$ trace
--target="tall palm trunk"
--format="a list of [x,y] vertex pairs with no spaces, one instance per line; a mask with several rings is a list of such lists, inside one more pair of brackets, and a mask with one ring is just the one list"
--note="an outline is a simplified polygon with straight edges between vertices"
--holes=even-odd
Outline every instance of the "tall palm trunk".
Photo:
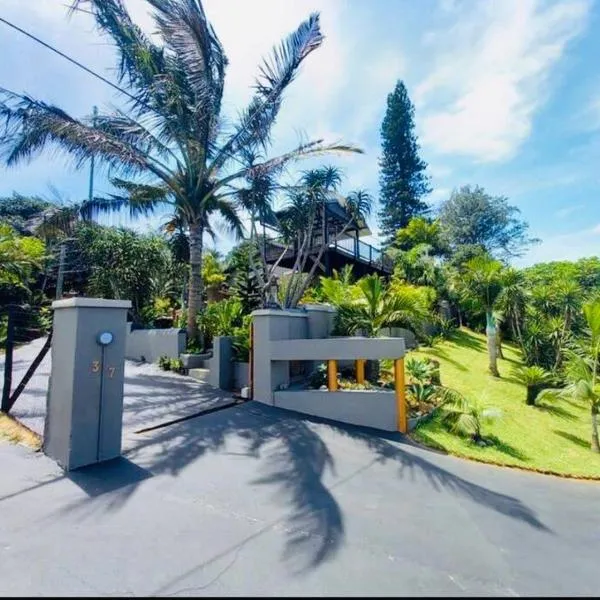
[[600,453],[600,443],[598,433],[598,426],[597,422],[598,408],[594,403],[591,408],[592,426],[591,447],[592,451],[596,453]]
[[489,361],[489,370],[492,375],[496,377],[500,377],[497,365],[497,353],[496,330],[494,318],[491,311],[486,311],[486,332]]
[[190,252],[190,278],[188,302],[187,325],[187,333],[188,341],[197,340],[201,346],[203,342],[201,332],[198,327],[198,313],[202,313],[203,303],[203,290],[202,267],[203,258],[202,254],[203,250],[203,225],[195,223],[190,226],[189,238]]

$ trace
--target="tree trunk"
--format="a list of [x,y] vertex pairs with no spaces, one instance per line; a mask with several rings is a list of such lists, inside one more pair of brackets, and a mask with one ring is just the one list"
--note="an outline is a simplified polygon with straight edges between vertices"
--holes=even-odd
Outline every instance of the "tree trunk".
[[501,331],[497,329],[496,334],[496,339],[497,357],[501,359],[504,359],[502,348],[502,340]]
[[202,313],[203,303],[202,295],[203,291],[202,267],[203,233],[203,227],[198,223],[190,225],[189,241],[190,247],[190,276],[187,319],[187,333],[188,341],[196,340],[201,346],[203,342],[201,333],[198,327],[198,313]]
[[493,316],[489,310],[486,314],[486,321],[487,319],[486,329],[487,343],[489,359],[489,371],[493,376],[498,377],[500,376],[497,366],[497,353],[496,330]]
[[596,453],[600,453],[600,443],[598,435],[597,418],[598,411],[598,407],[592,406],[591,412],[592,422],[592,430],[591,447],[592,451]]
[[529,385],[527,387],[526,404],[530,406],[534,406],[536,398],[540,391],[539,385]]

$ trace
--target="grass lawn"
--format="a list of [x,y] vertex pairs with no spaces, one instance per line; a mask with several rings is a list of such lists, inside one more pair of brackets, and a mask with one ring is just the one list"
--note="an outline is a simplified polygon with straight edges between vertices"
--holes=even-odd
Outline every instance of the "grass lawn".
[[11,417],[3,413],[0,413],[0,440],[4,440],[15,443],[22,443],[37,450],[41,447],[41,440],[38,435]]
[[487,373],[487,353],[485,336],[462,328],[451,340],[442,342],[433,348],[422,348],[412,352],[407,356],[427,356],[440,361],[441,384],[459,390],[470,399],[477,399],[484,405],[500,409],[503,415],[493,423],[484,425],[484,436],[495,441],[494,446],[480,447],[445,430],[436,417],[418,427],[412,434],[415,439],[423,444],[445,450],[449,453],[478,460],[560,474],[600,478],[600,457],[590,450],[591,416],[586,405],[564,400],[535,407],[525,405],[525,387],[511,380],[511,370],[519,361],[519,352],[513,347],[503,344],[504,359],[497,362],[501,376],[498,380]]

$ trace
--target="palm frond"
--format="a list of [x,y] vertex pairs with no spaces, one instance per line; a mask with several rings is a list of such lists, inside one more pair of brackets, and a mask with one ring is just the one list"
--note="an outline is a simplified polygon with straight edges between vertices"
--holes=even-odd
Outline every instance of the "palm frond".
[[155,82],[156,76],[165,72],[165,58],[163,48],[152,44],[142,31],[132,20],[122,0],[72,0],[71,11],[76,10],[82,5],[87,5],[94,16],[97,25],[101,30],[112,38],[119,52],[119,65],[118,74],[120,82],[126,82],[135,92],[140,102],[135,108],[143,110],[143,104],[151,101],[152,93],[156,91]]
[[211,212],[217,212],[222,217],[226,227],[229,232],[233,233],[236,238],[240,238],[243,237],[243,229],[242,224],[235,207],[231,202],[224,197],[214,196],[211,202]]
[[128,143],[75,119],[59,108],[31,98],[25,95],[21,96],[0,88],[0,119],[4,120],[5,126],[4,133],[0,139],[0,149],[8,165],[14,165],[21,161],[30,159],[38,154],[47,146],[53,144],[74,157],[78,168],[93,156],[97,156],[116,170],[137,172],[149,169],[160,172],[144,154]]
[[339,142],[326,144],[321,140],[314,141],[300,145],[291,151],[282,155],[259,164],[253,167],[252,171],[259,173],[270,173],[279,171],[290,162],[301,159],[319,156],[327,154],[364,153],[362,149],[356,146]]
[[223,92],[225,71],[227,60],[222,46],[214,30],[208,21],[201,3],[197,0],[147,0],[157,11],[155,19],[167,47],[173,51],[194,97],[194,112],[204,123],[207,130],[213,126],[212,121],[219,114]]
[[324,38],[320,30],[319,17],[318,13],[314,13],[272,51],[271,57],[262,64],[256,84],[256,93],[247,109],[242,114],[240,120],[233,134],[225,143],[215,159],[214,163],[217,168],[224,163],[230,154],[234,154],[249,144],[267,146],[271,129],[279,112],[284,90],[293,80],[302,62],[309,54],[320,46]]

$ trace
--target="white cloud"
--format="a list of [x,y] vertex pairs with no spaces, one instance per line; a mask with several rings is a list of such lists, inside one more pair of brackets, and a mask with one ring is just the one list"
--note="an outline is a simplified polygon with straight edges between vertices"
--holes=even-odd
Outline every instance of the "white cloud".
[[580,211],[585,208],[586,205],[578,204],[576,205],[570,206],[560,209],[555,212],[555,216],[561,219],[563,219],[569,216],[574,214],[578,211]]
[[438,54],[432,71],[416,88],[415,101],[422,114],[422,143],[441,153],[453,153],[471,156],[482,162],[502,160],[511,157],[530,133],[535,112],[548,99],[550,74],[564,53],[568,43],[583,30],[591,4],[589,0],[574,0],[544,5],[534,0],[505,0],[501,2],[484,2],[463,4],[459,14],[452,12],[453,24],[444,28],[444,35],[435,35],[427,38]]
[[431,193],[426,199],[427,202],[435,206],[439,205],[440,203],[449,198],[451,193],[451,189],[447,188],[435,188]]
[[570,233],[554,235],[546,237],[542,236],[542,242],[531,248],[527,254],[514,262],[519,266],[526,266],[541,262],[565,260],[576,260],[580,258],[600,255],[600,222],[593,227]]

